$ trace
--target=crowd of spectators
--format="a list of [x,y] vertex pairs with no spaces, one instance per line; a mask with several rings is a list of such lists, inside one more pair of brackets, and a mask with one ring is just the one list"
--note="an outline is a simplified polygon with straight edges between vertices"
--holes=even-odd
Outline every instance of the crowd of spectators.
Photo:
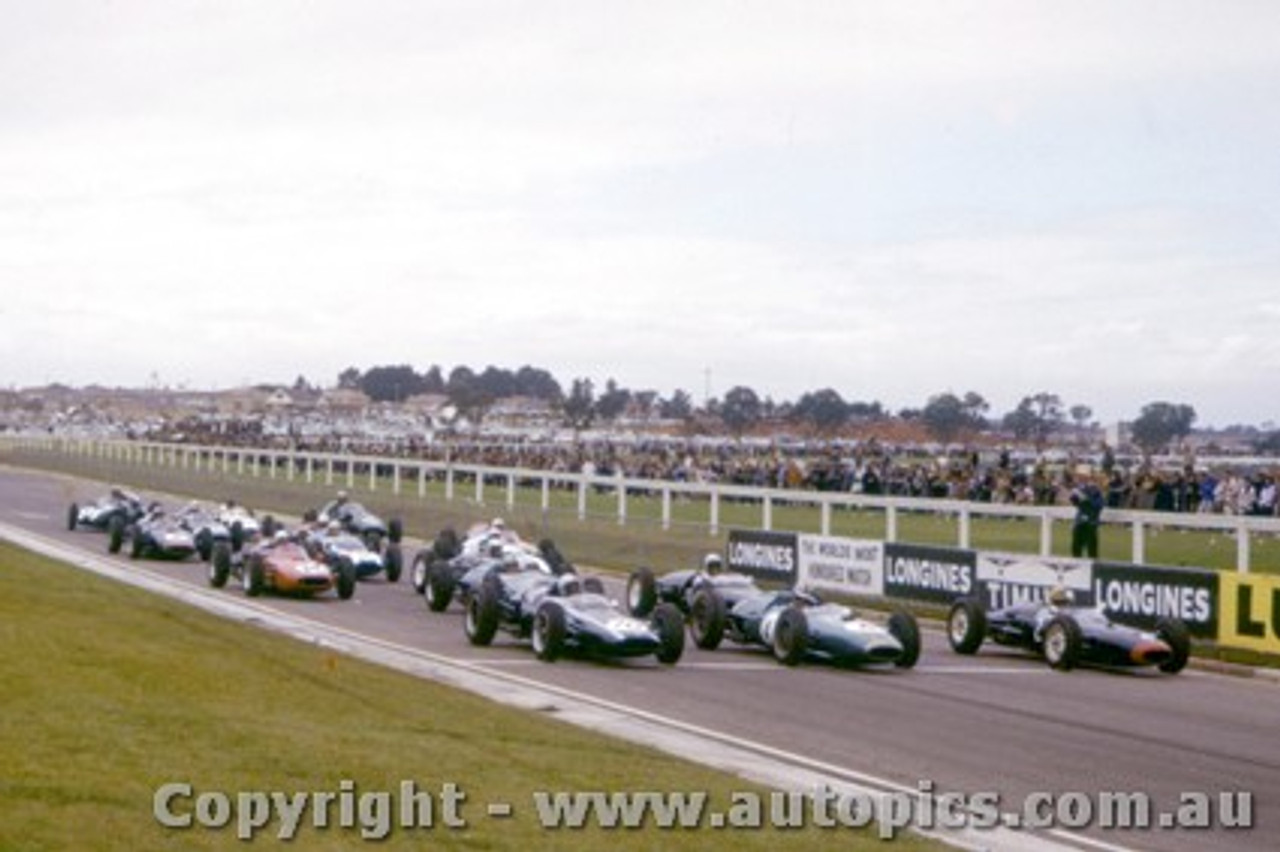
[[1120,464],[1109,448],[1081,456],[1065,453],[1038,456],[1002,450],[950,452],[913,446],[889,446],[876,441],[795,443],[672,438],[551,441],[461,438],[428,441],[403,437],[354,439],[221,434],[208,443],[235,443],[318,452],[390,456],[460,464],[658,480],[930,498],[1027,505],[1069,505],[1072,490],[1090,480],[1102,490],[1109,508],[1265,516],[1277,515],[1276,471],[1269,469],[1205,469],[1192,459],[1174,468],[1159,467],[1135,458]]

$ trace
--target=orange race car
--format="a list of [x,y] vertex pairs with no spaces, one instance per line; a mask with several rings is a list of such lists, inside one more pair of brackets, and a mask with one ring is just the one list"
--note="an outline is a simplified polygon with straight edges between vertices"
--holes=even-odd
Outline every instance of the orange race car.
[[283,529],[266,541],[234,554],[225,549],[218,551],[210,564],[210,584],[216,588],[222,588],[233,574],[239,579],[246,594],[255,597],[267,591],[285,595],[312,596],[335,590],[341,600],[351,599],[356,586],[355,567],[346,561],[332,567],[311,557],[303,544]]

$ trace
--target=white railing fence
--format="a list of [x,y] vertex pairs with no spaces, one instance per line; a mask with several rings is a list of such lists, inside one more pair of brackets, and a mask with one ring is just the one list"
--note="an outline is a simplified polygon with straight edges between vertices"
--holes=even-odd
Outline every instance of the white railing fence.
[[[873,496],[851,493],[792,490],[593,475],[537,469],[504,468],[407,458],[241,447],[9,434],[0,436],[0,446],[70,454],[143,466],[161,466],[226,475],[278,478],[352,489],[389,490],[397,496],[414,490],[421,499],[428,494],[428,482],[443,482],[445,500],[468,499],[483,505],[489,498],[514,508],[518,489],[537,482],[542,511],[551,510],[552,490],[575,492],[578,519],[587,518],[589,493],[615,493],[617,524],[627,524],[630,504],[641,495],[655,495],[660,501],[660,524],[664,530],[672,526],[674,501],[693,498],[709,501],[707,531],[712,536],[720,534],[723,503],[759,505],[759,529],[771,530],[775,507],[815,507],[819,514],[819,534],[831,535],[833,511],[841,509],[881,510],[885,517],[885,541],[898,542],[899,518],[902,512],[943,514],[957,519],[957,547],[970,548],[974,518],[1019,518],[1039,523],[1039,555],[1051,556],[1054,523],[1069,522],[1075,511],[1067,506],[1032,506],[907,497]],[[1107,509],[1104,519],[1107,527],[1128,527],[1133,564],[1145,564],[1148,536],[1152,530],[1186,529],[1218,532],[1234,540],[1237,572],[1251,571],[1251,539],[1258,534],[1280,536],[1280,518]]]

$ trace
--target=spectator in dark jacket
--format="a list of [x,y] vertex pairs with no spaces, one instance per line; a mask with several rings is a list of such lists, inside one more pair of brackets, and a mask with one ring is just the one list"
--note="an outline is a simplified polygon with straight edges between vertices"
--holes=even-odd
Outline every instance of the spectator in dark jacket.
[[1087,482],[1071,491],[1070,500],[1076,511],[1073,523],[1071,549],[1073,557],[1086,557],[1096,559],[1098,555],[1099,528],[1105,500],[1098,486],[1092,482]]

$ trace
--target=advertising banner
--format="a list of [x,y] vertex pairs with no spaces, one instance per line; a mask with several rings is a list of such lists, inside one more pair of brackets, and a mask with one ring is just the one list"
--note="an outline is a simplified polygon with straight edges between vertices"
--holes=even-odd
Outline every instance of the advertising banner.
[[1151,566],[1098,562],[1093,567],[1093,591],[1095,603],[1115,621],[1146,629],[1153,629],[1161,618],[1177,618],[1184,622],[1193,636],[1212,639],[1218,635],[1219,603],[1219,573],[1211,570]]
[[811,590],[881,597],[884,593],[883,571],[884,559],[884,543],[878,541],[803,534],[798,537],[800,585]]
[[884,587],[887,596],[948,604],[959,598],[973,596],[977,591],[975,572],[975,552],[971,550],[915,545],[885,544]]
[[1280,577],[1231,573],[1222,573],[1219,577],[1221,611],[1219,616],[1218,637],[1220,643],[1227,646],[1280,654]]
[[1042,602],[1050,588],[1060,585],[1072,590],[1075,605],[1092,606],[1091,564],[1089,560],[1036,555],[983,552],[978,555],[976,570],[982,600],[991,610],[1028,602]]
[[728,534],[727,569],[754,577],[759,580],[792,587],[796,584],[798,569],[797,546],[797,534],[791,533],[731,529]]

